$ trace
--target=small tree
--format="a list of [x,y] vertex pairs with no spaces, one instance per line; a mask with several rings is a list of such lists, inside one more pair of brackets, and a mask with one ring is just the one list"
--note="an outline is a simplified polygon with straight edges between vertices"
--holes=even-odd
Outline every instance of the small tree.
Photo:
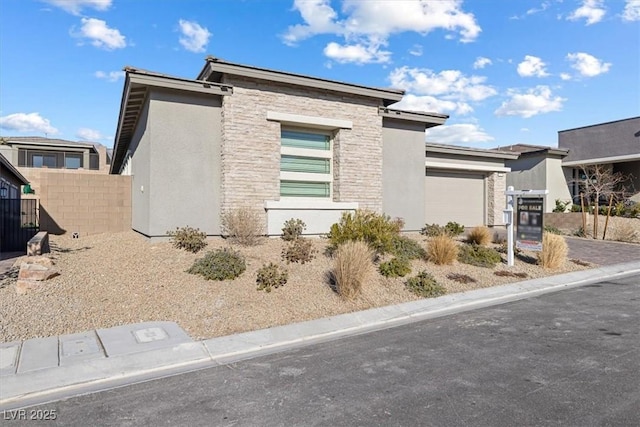
[[598,219],[600,198],[610,199],[612,196],[614,199],[625,198],[629,193],[629,189],[624,183],[631,182],[632,174],[625,175],[621,172],[613,172],[612,165],[595,164],[593,165],[580,165],[581,177],[575,181],[579,183],[581,188],[589,203],[594,203],[593,239],[597,239],[598,233]]

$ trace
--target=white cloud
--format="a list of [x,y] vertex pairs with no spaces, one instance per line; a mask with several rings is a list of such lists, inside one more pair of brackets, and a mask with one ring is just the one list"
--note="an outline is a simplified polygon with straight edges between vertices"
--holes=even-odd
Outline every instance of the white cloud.
[[188,51],[196,53],[204,52],[212,34],[208,30],[207,28],[200,26],[197,22],[184,20],[180,19],[179,22],[180,31],[182,34],[178,42]]
[[92,129],[88,128],[81,128],[76,132],[76,136],[81,140],[85,141],[96,142],[100,140],[105,139],[105,137],[102,133],[97,130]]
[[[411,31],[424,35],[434,30],[439,29],[458,34],[462,42],[471,42],[477,38],[481,30],[475,19],[474,15],[463,11],[461,0],[432,1],[422,0],[384,0],[374,1],[344,0],[341,11],[342,17],[332,8],[330,0],[295,0],[293,8],[299,12],[304,23],[290,26],[283,36],[283,41],[289,45],[294,45],[301,41],[319,34],[331,34],[344,38],[344,47],[359,46],[370,52],[380,46],[386,46],[390,35]],[[338,43],[332,42],[331,47],[327,46],[324,51],[334,52]],[[379,62],[379,55],[371,55],[371,62]],[[356,62],[362,63],[363,55],[355,55]]]
[[400,104],[403,108],[417,105],[438,106],[439,110],[429,109],[429,111],[454,111],[460,114],[467,114],[474,110],[468,102],[478,102],[497,94],[496,90],[491,86],[485,84],[486,77],[472,75],[468,76],[457,70],[446,70],[436,73],[428,69],[410,68],[405,66],[394,70],[390,73],[389,78],[392,86],[406,90],[416,97],[406,96]]
[[418,56],[418,57],[423,55],[423,49],[422,45],[416,44],[412,46],[413,47],[409,50],[409,54],[413,55],[414,56]]
[[474,63],[473,64],[473,68],[476,69],[482,69],[486,67],[488,65],[492,65],[492,63],[491,59],[484,57],[477,57]]
[[532,8],[528,10],[527,9],[526,15],[531,15],[539,13],[544,11],[548,9],[550,5],[551,4],[547,1],[544,1],[539,8]]
[[79,36],[90,40],[93,46],[107,50],[112,50],[126,47],[127,43],[125,37],[116,29],[108,27],[105,21],[93,18],[81,18],[82,25],[80,31]]
[[531,130],[527,128],[521,128],[520,131],[523,132],[528,132]]
[[541,58],[529,55],[526,55],[523,61],[517,65],[517,70],[518,74],[523,77],[545,77],[550,75],[546,71],[546,65],[541,59]]
[[627,0],[622,16],[622,20],[632,22],[635,21],[640,21],[640,0]]
[[431,128],[426,130],[426,139],[428,142],[445,144],[461,144],[463,145],[493,141],[494,139],[491,135],[487,134],[485,130],[475,124],[455,124],[453,125],[443,125]]
[[593,77],[608,72],[612,64],[610,63],[606,63],[595,57],[589,54],[581,52],[576,53],[569,53],[566,58],[572,63],[571,67],[578,71],[579,74],[584,77]]
[[569,73],[560,73],[560,78],[563,80],[568,81],[566,80],[571,80],[572,77],[571,76]]
[[58,129],[50,125],[50,120],[43,118],[39,113],[35,113],[14,113],[0,118],[0,128],[13,131],[24,132],[34,132],[53,135],[59,133]]
[[603,8],[603,0],[583,0],[582,6],[573,11],[567,18],[569,20],[574,20],[586,19],[586,25],[594,24],[600,22],[606,13],[606,9]]
[[514,89],[509,89],[508,92],[510,99],[504,102],[494,113],[498,116],[519,116],[525,118],[529,118],[536,115],[556,111],[561,111],[563,102],[567,99],[552,95],[551,89],[547,86],[540,85],[534,88],[528,89],[524,94]]
[[371,45],[365,46],[361,44],[349,45],[340,45],[334,42],[330,42],[325,48],[323,52],[327,57],[340,63],[354,63],[358,64],[375,63],[386,63],[390,61],[391,52],[382,50],[380,45]]
[[105,11],[109,9],[112,4],[112,0],[42,0],[47,3],[60,8],[71,14],[76,15],[80,15],[82,9],[87,8],[91,8],[100,11]]
[[473,112],[473,108],[468,103],[449,101],[431,96],[419,96],[412,94],[406,94],[400,102],[393,104],[393,108],[404,109],[402,110],[429,112],[440,113],[445,113],[443,114],[454,112],[460,115],[465,115]]
[[96,71],[94,74],[95,77],[101,79],[105,80],[109,82],[115,82],[124,77],[125,74],[124,71],[109,71],[111,72]]

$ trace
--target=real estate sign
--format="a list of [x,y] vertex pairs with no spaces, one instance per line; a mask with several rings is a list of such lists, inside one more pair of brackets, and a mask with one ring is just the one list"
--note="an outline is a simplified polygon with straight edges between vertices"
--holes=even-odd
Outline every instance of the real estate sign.
[[543,223],[543,198],[539,197],[518,197],[517,202],[516,239],[516,248],[525,250],[542,251]]

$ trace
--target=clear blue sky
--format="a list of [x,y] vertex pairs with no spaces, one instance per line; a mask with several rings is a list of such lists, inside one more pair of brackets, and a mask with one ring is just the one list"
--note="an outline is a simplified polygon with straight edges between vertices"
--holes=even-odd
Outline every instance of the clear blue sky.
[[98,142],[111,147],[116,129],[123,84],[122,69],[127,65],[182,77],[195,78],[208,54],[233,62],[379,87],[405,88],[408,96],[396,107],[449,114],[448,124],[427,132],[427,141],[480,147],[491,147],[522,143],[557,146],[557,131],[640,115],[640,0],[426,0],[13,0],[0,0],[0,136],[32,135]]

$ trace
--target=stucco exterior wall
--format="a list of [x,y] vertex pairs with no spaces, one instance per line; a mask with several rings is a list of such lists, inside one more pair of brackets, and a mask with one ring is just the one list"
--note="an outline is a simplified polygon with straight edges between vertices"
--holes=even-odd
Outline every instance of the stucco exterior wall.
[[383,139],[383,209],[384,213],[393,217],[403,218],[405,222],[405,230],[420,230],[425,222],[425,211],[424,132],[424,124],[384,118],[382,131]]
[[[220,97],[165,90],[154,90],[150,92],[149,125],[151,131],[150,158],[150,182],[146,190],[149,195],[149,236],[165,236],[167,231],[186,226],[196,227],[210,235],[220,234]],[[133,191],[140,191],[138,187]]]
[[147,97],[134,133],[129,150],[132,154],[131,161],[131,189],[132,221],[131,228],[144,235],[150,236],[150,194],[149,190],[150,186],[151,166],[151,131],[148,125],[149,121],[149,100]]
[[555,207],[555,201],[558,200],[565,202],[572,200],[571,194],[569,190],[569,185],[562,167],[562,159],[558,158],[549,158],[545,161],[547,162],[546,173],[546,182],[549,193],[546,197],[545,212],[552,212]]
[[637,155],[640,151],[640,117],[629,119],[558,132],[558,147],[564,149],[568,149],[570,154],[563,160],[566,162],[629,155]]
[[520,158],[515,160],[507,160],[506,165],[512,169],[507,175],[506,182],[508,186],[512,186],[517,190],[548,190],[549,194],[545,196],[544,209],[545,212],[552,212],[555,207],[555,200],[559,199],[565,202],[571,200],[571,196],[565,175],[561,165],[562,161],[560,157],[553,157],[546,154],[538,155],[524,155]]
[[504,159],[496,158],[496,159],[476,157],[477,156],[468,156],[457,154],[452,154],[432,152],[427,151],[426,156],[426,161],[433,161],[445,165],[445,164],[460,165],[468,165],[472,167],[504,167]]
[[353,129],[341,129],[334,134],[333,147],[333,202],[358,202],[360,207],[382,212],[382,119],[378,114],[378,100],[363,97],[339,95],[317,90],[235,76],[225,75],[222,83],[234,85],[234,95],[222,98],[222,125],[221,172],[222,194],[221,211],[242,206],[264,211],[265,201],[279,201],[280,161],[280,122],[267,120],[267,112],[283,113],[352,121]]

